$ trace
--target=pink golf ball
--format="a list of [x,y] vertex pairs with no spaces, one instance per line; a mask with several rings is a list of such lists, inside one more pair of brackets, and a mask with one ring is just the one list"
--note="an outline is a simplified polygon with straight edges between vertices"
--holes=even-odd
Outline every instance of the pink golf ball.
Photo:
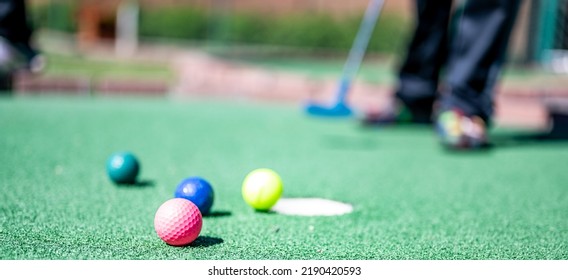
[[158,209],[155,215],[154,222],[155,229],[159,237],[168,244],[174,246],[184,246],[189,244],[195,240],[199,235],[202,227],[202,216],[197,206],[189,200],[181,198],[174,198],[163,203]]

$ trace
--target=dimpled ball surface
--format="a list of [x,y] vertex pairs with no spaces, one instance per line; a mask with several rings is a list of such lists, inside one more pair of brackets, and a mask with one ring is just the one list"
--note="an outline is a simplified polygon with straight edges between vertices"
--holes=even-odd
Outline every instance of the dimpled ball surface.
[[202,216],[197,206],[189,200],[180,198],[174,198],[163,203],[156,212],[154,220],[154,227],[159,237],[168,244],[174,246],[184,246],[189,244],[195,240],[199,236],[202,226]]
[[209,182],[204,179],[200,177],[190,177],[185,179],[178,185],[174,194],[174,197],[187,199],[194,203],[199,209],[202,215],[206,215],[210,212],[214,199],[214,194],[213,189]]
[[131,184],[135,183],[140,169],[140,165],[138,160],[132,153],[128,152],[119,152],[111,155],[107,161],[107,172],[109,176],[112,181],[118,184]]
[[258,211],[266,211],[276,204],[280,197],[283,191],[283,186],[281,178],[275,171],[265,168],[257,169],[248,174],[243,182],[242,189],[242,194],[244,201]]

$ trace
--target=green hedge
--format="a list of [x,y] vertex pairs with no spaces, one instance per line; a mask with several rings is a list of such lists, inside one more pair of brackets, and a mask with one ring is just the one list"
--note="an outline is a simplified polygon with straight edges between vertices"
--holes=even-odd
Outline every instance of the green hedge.
[[141,36],[148,37],[156,37],[182,39],[186,39],[203,40],[207,38],[208,26],[207,14],[202,11],[190,9],[164,8],[163,9],[153,10],[142,9],[140,13],[139,32]]
[[51,5],[31,5],[28,7],[29,19],[34,27],[39,28],[53,29],[54,30],[69,32],[76,32],[76,9],[74,1],[51,1]]
[[[143,38],[154,38],[208,41],[226,43],[263,44],[298,47],[310,50],[328,49],[333,50],[346,50],[350,48],[358,30],[362,15],[337,19],[325,14],[317,14],[301,13],[278,17],[268,16],[256,13],[217,13],[191,7],[182,6],[180,7],[148,8],[142,7],[140,14],[139,33]],[[31,16],[35,26],[52,29],[71,32],[76,31],[75,13],[76,5],[74,1],[52,1],[50,5],[37,5],[30,8]],[[407,20],[394,14],[382,14],[369,46],[369,51],[393,53],[397,52],[409,31]]]
[[[324,14],[296,14],[278,17],[272,17],[250,13],[228,14],[211,14],[203,10],[187,8],[164,8],[141,11],[140,26],[140,35],[146,37],[153,37],[245,43],[264,44],[300,47],[311,49],[324,49],[345,50],[350,48],[356,35],[361,21],[361,17],[350,17],[339,20]],[[368,47],[370,51],[394,53],[398,51],[408,32],[408,22],[400,16],[385,14],[381,18]]]

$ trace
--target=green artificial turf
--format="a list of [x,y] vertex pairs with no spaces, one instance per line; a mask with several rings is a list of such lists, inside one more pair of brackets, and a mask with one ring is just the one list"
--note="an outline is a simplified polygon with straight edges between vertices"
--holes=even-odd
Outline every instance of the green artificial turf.
[[129,60],[117,61],[114,57],[106,59],[96,58],[91,58],[79,55],[64,55],[48,53],[47,58],[48,63],[44,72],[44,76],[71,77],[101,79],[110,78],[156,80],[161,81],[168,81],[173,79],[173,74],[167,61],[157,63],[129,61]]
[[[380,129],[363,129],[353,120],[322,120],[305,117],[299,107],[232,102],[198,101],[181,102],[159,99],[19,98],[0,98],[0,259],[379,259],[568,259],[568,141],[540,142],[513,138],[514,131],[496,130],[500,140],[492,150],[478,153],[451,153],[439,148],[431,129],[418,127],[395,127]],[[171,247],[162,242],[153,231],[153,216],[160,204],[172,197],[175,187],[183,178],[196,175],[209,179],[215,190],[214,215],[205,218],[201,237],[189,247]],[[336,217],[298,217],[254,212],[241,199],[241,182],[249,171],[260,167],[269,167],[280,173],[285,183],[284,197],[321,197],[354,204],[354,213]],[[114,186],[105,175],[105,162],[110,153],[130,149],[142,161],[141,186]]]

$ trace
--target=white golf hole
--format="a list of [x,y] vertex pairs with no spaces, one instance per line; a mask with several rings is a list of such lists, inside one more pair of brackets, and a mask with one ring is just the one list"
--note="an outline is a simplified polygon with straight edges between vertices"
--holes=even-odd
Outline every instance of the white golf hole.
[[276,205],[271,208],[271,211],[281,214],[286,215],[309,216],[331,216],[342,215],[350,213],[353,211],[353,206],[345,203],[319,198],[280,198]]

